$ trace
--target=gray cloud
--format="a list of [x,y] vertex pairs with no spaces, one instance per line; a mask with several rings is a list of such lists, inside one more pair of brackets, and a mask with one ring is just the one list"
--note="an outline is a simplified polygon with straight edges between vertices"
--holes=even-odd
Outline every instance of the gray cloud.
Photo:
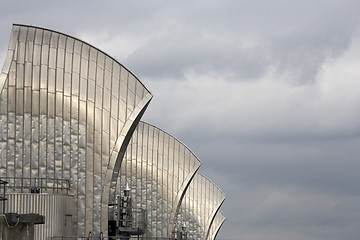
[[358,12],[360,2],[353,0],[288,1],[284,0],[262,1],[220,1],[216,0],[188,1],[147,1],[101,1],[64,1],[53,3],[42,1],[9,1],[1,4],[0,30],[3,34],[0,40],[0,57],[5,52],[12,23],[24,23],[51,28],[76,36],[103,50],[113,56],[135,73],[154,94],[154,98],[143,118],[177,137],[198,155],[203,162],[201,171],[223,189],[228,197],[222,208],[228,217],[217,239],[247,240],[270,239],[332,240],[339,239],[357,239],[360,220],[359,164],[360,122],[359,104],[360,50],[359,17]]
[[350,0],[347,4],[337,1],[298,2],[294,1],[273,1],[259,4],[255,2],[245,1],[231,2],[230,6],[214,1],[208,7],[197,6],[187,9],[185,16],[179,17],[175,14],[168,14],[170,21],[165,23],[167,28],[159,30],[151,40],[128,57],[125,62],[134,67],[141,76],[152,76],[153,78],[180,77],[190,70],[204,72],[213,70],[224,73],[231,73],[235,75],[233,79],[240,80],[253,79],[264,73],[269,66],[273,65],[281,71],[291,71],[294,83],[302,83],[313,82],[316,75],[323,61],[330,57],[337,56],[348,48],[354,28],[359,21],[354,10],[360,5],[356,2]]

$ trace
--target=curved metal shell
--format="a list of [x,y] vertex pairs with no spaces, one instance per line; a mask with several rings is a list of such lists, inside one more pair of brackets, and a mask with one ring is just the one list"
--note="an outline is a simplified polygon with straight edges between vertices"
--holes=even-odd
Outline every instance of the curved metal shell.
[[136,207],[146,209],[148,213],[149,227],[147,237],[163,237],[170,236],[174,222],[174,218],[186,191],[188,185],[201,164],[200,160],[183,144],[175,138],[162,130],[144,122],[140,122],[129,144],[123,161],[121,167],[121,172],[118,185],[118,191],[125,188],[126,183],[129,184]]
[[226,219],[224,215],[221,211],[218,211],[215,216],[209,230],[209,234],[208,235],[207,240],[212,240],[216,239],[216,237],[221,227]]
[[215,216],[222,204],[225,199],[224,193],[212,182],[200,173],[196,173],[189,186],[187,190],[184,198],[181,204],[180,210],[176,220],[178,230],[185,223],[189,239],[198,239],[205,240],[207,239],[209,230]]
[[54,31],[37,27],[21,25],[13,25],[9,47],[0,79],[0,177],[40,178],[53,178],[71,180],[72,193],[76,196],[77,206],[75,224],[76,222],[78,235],[84,235],[91,231],[96,234],[102,231],[107,234],[108,206],[111,180],[117,178],[122,158],[131,135],[151,99],[152,95],[135,76],[115,60],[101,51],[84,42],[70,36]]

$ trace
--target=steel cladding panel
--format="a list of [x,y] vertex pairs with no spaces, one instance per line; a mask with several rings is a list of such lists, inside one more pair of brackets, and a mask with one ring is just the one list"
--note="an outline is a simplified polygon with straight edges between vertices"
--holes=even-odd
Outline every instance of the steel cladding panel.
[[225,218],[224,214],[220,211],[218,211],[215,216],[209,230],[209,234],[208,235],[207,240],[214,240],[216,237],[218,232],[223,224],[225,220]]
[[212,182],[204,176],[198,173],[196,173],[189,186],[187,190],[184,198],[181,204],[180,210],[177,216],[176,220],[178,230],[185,223],[189,239],[195,239],[206,240],[208,235],[209,230],[214,218],[225,198],[224,193]]
[[45,216],[45,224],[35,225],[35,234],[34,239],[48,239],[52,236],[59,236],[63,235],[66,231],[65,219],[65,215],[67,212],[66,206],[66,202],[73,200],[72,196],[61,195],[45,194],[17,193],[8,193],[7,196],[6,206],[7,212],[22,214],[37,213],[41,215]]
[[90,231],[96,234],[107,231],[108,202],[111,189],[110,184],[112,179],[116,178],[122,157],[120,149],[125,147],[132,133],[133,125],[137,124],[152,96],[136,77],[116,61],[99,50],[79,40],[58,32],[32,26],[14,25],[3,69],[0,76],[0,177],[60,178],[71,181],[72,194],[76,195],[78,231],[78,235],[85,235]]
[[184,145],[172,136],[158,128],[144,122],[140,122],[137,127],[127,148],[125,156],[121,166],[121,173],[118,181],[117,194],[121,194],[119,191],[124,189],[128,182],[134,202],[137,208],[147,209],[149,225],[146,237],[167,237],[171,235],[177,210],[185,193],[188,184],[201,164],[198,158]]

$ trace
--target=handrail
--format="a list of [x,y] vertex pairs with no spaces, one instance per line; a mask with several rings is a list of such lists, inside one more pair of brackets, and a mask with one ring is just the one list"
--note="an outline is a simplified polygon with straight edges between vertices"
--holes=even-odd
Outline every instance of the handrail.
[[41,188],[42,189],[63,190],[70,190],[70,181],[66,179],[44,178],[39,178],[17,177],[4,177],[1,179],[5,179],[8,184],[8,189],[29,189],[34,193],[39,193]]
[[[103,240],[120,240],[125,238],[122,236],[106,236],[104,237],[100,232],[100,236],[96,237],[92,236],[93,237],[79,236],[54,236],[49,240],[90,240],[94,239]],[[168,237],[155,237],[137,236],[132,236],[128,239],[131,240],[181,240],[179,239]],[[187,238],[187,240],[195,240],[193,239]]]
[[92,232],[91,231],[89,232],[87,237],[85,236],[55,236],[51,237],[51,240],[58,240],[56,239],[63,240],[69,239],[84,240],[89,240],[93,239],[104,240],[105,238],[104,239],[102,231],[98,237],[93,236]]

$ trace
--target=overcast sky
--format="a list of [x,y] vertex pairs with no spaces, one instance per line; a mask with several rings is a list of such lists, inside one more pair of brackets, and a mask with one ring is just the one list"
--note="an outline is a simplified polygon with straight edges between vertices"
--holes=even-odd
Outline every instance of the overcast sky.
[[0,48],[1,66],[8,43],[12,23],[24,23],[57,30],[79,38],[101,49],[129,68],[150,89],[154,97],[143,119],[170,133],[188,146],[202,161],[201,172],[218,185],[228,196],[222,208],[227,218],[217,238],[221,240],[359,240],[360,230],[360,42],[360,0],[231,0],[169,1],[160,0],[146,1],[32,1],[0,0]]

